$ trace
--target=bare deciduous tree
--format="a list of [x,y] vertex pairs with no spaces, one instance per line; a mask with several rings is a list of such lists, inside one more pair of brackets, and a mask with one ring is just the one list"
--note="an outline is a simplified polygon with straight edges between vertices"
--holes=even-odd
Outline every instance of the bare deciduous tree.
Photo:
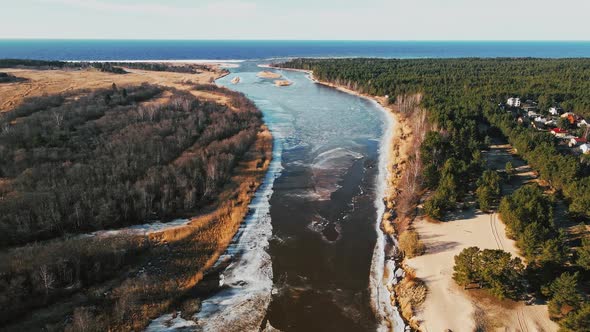
[[46,295],[50,292],[48,291],[53,288],[53,285],[55,281],[55,278],[53,274],[49,269],[50,268],[46,265],[41,265],[39,268],[39,276],[42,283],[43,288],[45,289]]

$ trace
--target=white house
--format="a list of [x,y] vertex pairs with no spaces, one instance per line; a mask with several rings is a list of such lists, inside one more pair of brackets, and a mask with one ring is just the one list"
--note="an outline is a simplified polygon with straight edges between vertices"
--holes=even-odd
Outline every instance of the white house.
[[546,124],[547,120],[548,122],[549,120],[541,116],[538,116],[534,118],[535,123],[536,122],[540,122],[544,124]]
[[558,116],[560,114],[559,110],[555,107],[551,107],[549,110],[549,113],[554,116]]
[[554,120],[547,120],[546,122],[545,120],[545,125],[548,126],[557,126],[557,122]]
[[580,146],[580,150],[581,150],[583,154],[590,154],[590,144],[586,143],[587,144],[584,144]]
[[520,98],[512,98],[512,97],[507,100],[507,105],[508,105],[512,107],[520,107],[521,105],[521,103]]
[[561,118],[569,118],[571,116],[575,116],[575,114],[570,112],[566,112],[560,115]]

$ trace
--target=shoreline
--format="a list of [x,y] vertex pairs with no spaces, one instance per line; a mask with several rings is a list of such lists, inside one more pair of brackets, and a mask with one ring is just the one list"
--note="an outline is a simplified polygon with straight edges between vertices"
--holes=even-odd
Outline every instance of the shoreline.
[[[379,97],[366,94],[332,83],[319,80],[313,75],[313,71],[308,70],[276,67],[269,65],[257,65],[262,68],[300,72],[308,74],[308,78],[314,82],[367,100],[376,104],[385,116],[386,122],[379,160],[380,173],[377,177],[377,196],[375,202],[378,220],[375,225],[377,233],[377,239],[372,260],[370,288],[373,308],[376,317],[383,317],[385,321],[381,322],[378,331],[404,331],[409,322],[402,315],[398,306],[399,301],[393,288],[401,279],[401,275],[405,274],[404,267],[401,260],[389,258],[397,256],[398,248],[395,232],[388,219],[391,202],[395,199],[397,185],[407,158],[402,152],[410,142],[409,137],[403,134],[412,131],[401,115],[389,105],[384,97]],[[394,246],[387,246],[392,242]],[[394,173],[394,169],[399,171]]]

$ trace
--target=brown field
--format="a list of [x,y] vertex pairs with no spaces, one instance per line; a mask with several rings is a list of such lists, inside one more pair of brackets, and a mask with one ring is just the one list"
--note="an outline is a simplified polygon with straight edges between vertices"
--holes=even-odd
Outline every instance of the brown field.
[[[145,82],[185,90],[190,87],[185,83],[210,83],[215,79],[223,74],[223,71],[216,66],[211,66],[211,70],[196,74],[139,70],[127,68],[128,74],[118,74],[103,72],[95,69],[73,70],[45,70],[23,69],[1,69],[3,71],[28,80],[23,82],[0,84],[0,112],[6,112],[19,105],[24,98],[38,96],[46,94],[56,94],[76,90],[86,89],[90,90],[109,87],[114,83],[119,86],[137,85]],[[227,102],[227,99],[222,96],[210,93],[199,92],[194,95],[214,101]]]

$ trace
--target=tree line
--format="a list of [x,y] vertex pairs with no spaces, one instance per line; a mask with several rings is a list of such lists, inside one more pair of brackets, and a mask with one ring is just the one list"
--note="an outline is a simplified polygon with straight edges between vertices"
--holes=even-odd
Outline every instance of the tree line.
[[127,74],[127,72],[121,67],[108,62],[76,62],[54,61],[37,60],[15,59],[0,59],[0,68],[15,68],[36,69],[43,70],[66,69],[77,69],[94,68],[103,72],[107,72],[117,74]]

